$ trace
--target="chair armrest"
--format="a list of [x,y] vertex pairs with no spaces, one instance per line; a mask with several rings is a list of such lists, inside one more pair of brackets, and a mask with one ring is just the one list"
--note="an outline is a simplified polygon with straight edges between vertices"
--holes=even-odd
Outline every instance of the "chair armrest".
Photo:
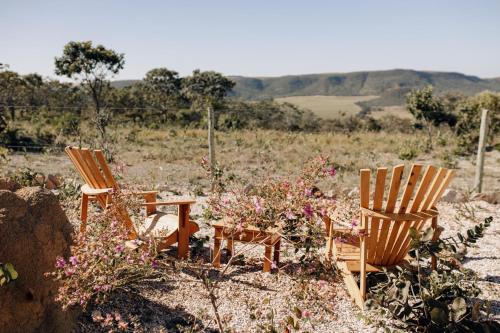
[[196,203],[196,200],[192,199],[186,199],[180,198],[182,199],[173,199],[168,201],[156,202],[148,202],[141,204],[144,206],[158,206],[177,205],[191,205]]
[[159,191],[139,191],[137,192],[133,192],[130,194],[134,195],[141,196],[146,196],[155,195],[159,193]]
[[84,184],[81,188],[82,193],[89,196],[94,196],[98,195],[107,194],[111,193],[114,189],[113,188],[109,188],[97,189],[92,188],[86,184]]

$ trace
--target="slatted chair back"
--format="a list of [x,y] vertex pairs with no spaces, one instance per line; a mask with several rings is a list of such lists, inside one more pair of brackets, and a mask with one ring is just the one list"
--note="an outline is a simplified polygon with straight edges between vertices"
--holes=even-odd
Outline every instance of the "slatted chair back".
[[[91,150],[87,148],[70,147],[66,147],[65,152],[69,157],[82,178],[85,181],[86,185],[93,189],[111,189],[118,190],[119,187],[115,180],[103,154],[102,150]],[[137,234],[133,227],[132,221],[125,207],[119,207],[116,212],[119,214],[120,218],[130,233],[131,238],[135,238]],[[110,203],[110,197],[107,193],[95,195],[93,199],[95,199],[103,209],[106,209]],[[85,227],[85,223],[82,223],[83,231]]]
[[[101,189],[112,188],[118,191],[118,186],[105,159],[103,152],[100,150],[90,150],[86,148],[70,147],[66,147],[65,151],[73,163],[80,175],[89,187],[95,189]],[[97,199],[104,209],[106,205],[105,196],[97,196]]]
[[423,169],[422,165],[414,164],[411,168],[399,201],[398,197],[403,179],[404,165],[398,165],[393,168],[385,202],[384,195],[386,187],[388,168],[378,168],[376,173],[375,186],[372,200],[370,200],[370,186],[371,172],[368,168],[360,171],[360,187],[361,225],[367,227],[366,248],[366,262],[373,265],[389,266],[401,262],[408,253],[411,240],[410,233],[410,227],[421,231],[425,223],[437,217],[437,211],[435,207],[453,177],[454,171],[444,168],[437,168],[430,165],[424,171],[418,187],[418,181]]

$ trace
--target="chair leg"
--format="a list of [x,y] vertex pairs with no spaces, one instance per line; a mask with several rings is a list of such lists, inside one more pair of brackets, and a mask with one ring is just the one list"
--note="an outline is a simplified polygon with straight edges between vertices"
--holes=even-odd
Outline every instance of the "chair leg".
[[222,231],[218,228],[215,229],[214,242],[213,259],[212,263],[214,267],[218,268],[220,267],[221,253],[220,255],[221,249],[221,243]]
[[189,227],[190,223],[189,218],[189,212],[190,208],[189,204],[181,204],[179,206],[179,210],[178,243],[178,259],[187,259],[189,251]]
[[228,238],[227,240],[227,244],[226,248],[227,252],[228,250],[229,258],[231,258],[234,252],[234,242],[232,238]]
[[363,300],[367,299],[366,298],[366,265],[367,249],[366,245],[367,241],[367,228],[368,218],[362,215],[362,225],[361,227],[363,232],[360,236],[360,266],[361,264],[360,271],[360,293]]
[[82,194],[81,209],[81,219],[80,232],[85,232],[88,215],[88,199],[89,201],[88,195],[84,194]]
[[277,266],[279,264],[280,258],[280,250],[281,240],[279,240],[275,243],[274,248],[274,252],[273,259]]
[[[438,224],[438,217],[436,216],[432,218],[431,226],[434,232],[434,234],[432,240],[435,241],[436,241],[438,236],[437,232]],[[432,270],[436,270],[437,268],[437,259],[435,255],[432,255],[431,258],[431,266]]]
[[272,245],[266,243],[265,246],[265,252],[263,268],[263,272],[270,272],[271,270],[271,259]]

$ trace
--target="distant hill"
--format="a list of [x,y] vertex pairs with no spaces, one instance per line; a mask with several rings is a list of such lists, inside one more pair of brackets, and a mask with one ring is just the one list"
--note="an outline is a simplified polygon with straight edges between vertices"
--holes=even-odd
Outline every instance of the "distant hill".
[[[234,76],[230,78],[237,83],[231,94],[232,97],[245,100],[255,100],[295,96],[313,96],[317,95],[332,96],[378,96],[380,97],[361,104],[369,107],[400,105],[404,102],[405,96],[410,90],[428,85],[433,85],[437,93],[451,92],[471,95],[485,90],[500,91],[500,78],[486,79],[454,72],[434,72],[399,69],[382,71],[366,71],[346,73],[334,73],[295,75],[276,77],[252,77]],[[134,84],[138,80],[113,81],[113,86],[122,87]]]

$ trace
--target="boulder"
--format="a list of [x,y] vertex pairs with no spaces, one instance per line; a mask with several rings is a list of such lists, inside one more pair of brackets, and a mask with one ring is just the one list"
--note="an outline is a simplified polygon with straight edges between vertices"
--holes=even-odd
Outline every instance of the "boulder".
[[5,189],[0,190],[0,262],[11,262],[19,275],[18,279],[0,288],[0,332],[70,332],[75,322],[76,313],[72,311],[62,311],[60,306],[53,301],[58,288],[57,282],[45,276],[46,272],[53,271],[56,257],[60,255],[69,255],[71,236],[73,229],[54,194],[47,190],[40,187],[19,188],[16,192]]
[[500,202],[500,192],[485,192],[483,193],[478,193],[472,196],[471,200],[479,201],[483,201],[487,202],[491,204],[499,204]]
[[441,200],[442,202],[453,203],[462,203],[466,201],[466,197],[461,193],[453,189],[446,189],[444,192],[442,198],[441,196]]

